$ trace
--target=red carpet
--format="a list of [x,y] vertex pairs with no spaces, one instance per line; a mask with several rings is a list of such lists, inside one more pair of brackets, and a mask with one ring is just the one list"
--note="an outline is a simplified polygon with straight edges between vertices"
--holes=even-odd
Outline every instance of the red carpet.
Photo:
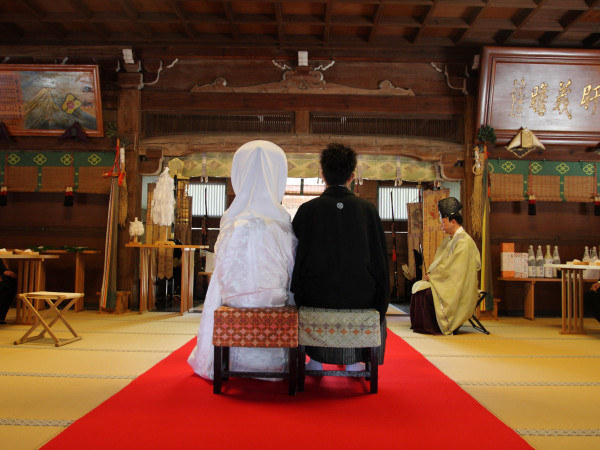
[[195,343],[194,339],[135,380],[121,391],[69,427],[46,445],[43,449],[145,449],[168,448],[178,449],[205,448],[318,449],[322,448],[473,449],[508,449],[531,448],[523,439],[484,408],[400,338],[389,331],[385,364],[380,369],[379,394],[366,394],[367,385],[363,380],[333,377],[316,378],[308,377],[305,391],[293,397],[287,395],[287,383],[242,379],[232,379],[224,384],[223,395],[213,395],[211,383],[195,375],[187,363],[187,358]]

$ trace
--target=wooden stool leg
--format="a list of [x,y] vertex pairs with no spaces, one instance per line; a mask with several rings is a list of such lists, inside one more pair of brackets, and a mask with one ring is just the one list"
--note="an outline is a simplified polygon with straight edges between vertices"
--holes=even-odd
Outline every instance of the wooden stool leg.
[[379,364],[378,359],[378,355],[379,347],[372,347],[370,353],[371,353],[370,372],[370,393],[374,394],[378,392],[378,368]]
[[297,369],[298,373],[297,375],[298,379],[298,392],[304,392],[305,370],[306,354],[304,346],[300,345],[298,348],[298,359],[297,357],[298,365]]
[[[230,359],[229,355],[230,351],[230,347],[223,347],[223,351],[222,355],[223,359],[222,367],[224,371],[229,371],[230,369]],[[225,381],[229,380],[229,376],[222,376],[222,379]]]
[[222,378],[221,373],[222,369],[223,353],[223,348],[215,345],[214,350],[214,365],[213,388],[213,394],[220,394],[221,392]]
[[295,396],[296,392],[297,378],[298,356],[298,347],[294,348],[289,348],[288,355],[289,353],[289,395]]

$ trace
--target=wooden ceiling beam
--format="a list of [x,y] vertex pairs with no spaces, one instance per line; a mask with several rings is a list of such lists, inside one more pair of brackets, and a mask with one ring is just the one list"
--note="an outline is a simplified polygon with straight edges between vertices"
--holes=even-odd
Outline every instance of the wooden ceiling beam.
[[486,10],[489,6],[492,0],[484,0],[484,6],[477,8],[476,12],[473,14],[468,22],[466,29],[463,30],[455,41],[456,45],[461,45],[477,25],[479,21],[483,16]]
[[[365,136],[335,136],[324,134],[266,134],[261,138],[277,144],[288,153],[318,153],[333,140],[349,145],[361,155],[371,154],[378,155],[406,155],[422,161],[440,161],[443,157],[452,159],[464,153],[464,144],[432,139],[399,137]],[[235,152],[243,142],[247,142],[248,134],[218,134],[208,135],[204,134],[165,136],[141,139],[138,145],[141,151],[151,152],[159,149],[164,157],[183,156],[194,153],[213,152]]]
[[50,25],[44,21],[44,15],[39,13],[39,9],[36,4],[34,4],[32,0],[21,0],[21,3],[45,30],[48,34],[53,35],[60,39],[64,38],[66,36],[67,32],[64,27],[60,24],[54,24]]
[[[564,36],[564,34],[573,29],[586,18],[589,17],[596,7],[600,4],[600,0],[588,0],[587,3],[588,8],[587,11],[582,11],[568,10],[563,16],[560,21],[563,30],[556,32],[550,32],[543,36],[540,40],[543,45],[548,46],[555,44],[558,40]],[[597,30],[598,24],[594,24],[594,25]]]
[[240,33],[235,21],[235,15],[232,8],[231,2],[226,0],[222,0],[221,4],[223,8],[224,14],[227,20],[230,27],[231,35],[234,41],[236,42],[240,40]]
[[26,34],[23,30],[22,28],[11,22],[0,22],[0,29],[3,27],[8,33],[14,37],[15,41],[18,41],[22,39]]
[[327,0],[325,7],[324,23],[323,38],[323,42],[325,46],[328,46],[330,41],[331,29],[333,10],[333,0]]
[[276,25],[278,38],[280,45],[285,43],[286,39],[284,23],[284,17],[282,8],[281,1],[275,1],[273,5],[275,16]]
[[131,4],[130,0],[117,0],[118,4],[125,13],[131,23],[132,27],[136,29],[141,33],[144,38],[148,40],[152,40],[153,36],[152,32],[143,24],[139,23],[138,18],[139,14]]
[[439,2],[439,0],[432,0],[430,5],[422,19],[420,28],[417,30],[412,41],[414,44],[418,44],[422,37],[424,32],[432,17]]
[[509,45],[509,42],[514,38],[516,34],[527,26],[529,21],[534,17],[537,12],[541,11],[542,7],[550,0],[535,0],[536,5],[535,8],[531,9],[527,12],[524,12],[520,18],[518,18],[515,24],[515,29],[507,33],[501,37],[499,36],[500,41],[499,44],[505,45]]
[[109,39],[109,34],[106,29],[102,27],[93,21],[93,14],[86,5],[85,3],[81,2],[76,2],[73,0],[66,0],[67,4],[71,6],[74,11],[78,11],[82,13],[84,17],[84,21],[94,32],[100,39],[105,41]]
[[383,0],[378,4],[376,6],[375,13],[373,14],[372,21],[372,27],[369,33],[367,40],[368,43],[371,44],[376,36],[378,32],[378,28],[382,17],[385,6],[385,0]]
[[589,36],[585,39],[583,40],[583,44],[584,44],[586,48],[595,48],[600,47],[600,33],[594,33]]
[[187,22],[186,16],[181,9],[177,1],[173,0],[166,0],[166,2],[177,17],[185,32],[189,39],[193,40],[197,40],[197,36],[192,28]]

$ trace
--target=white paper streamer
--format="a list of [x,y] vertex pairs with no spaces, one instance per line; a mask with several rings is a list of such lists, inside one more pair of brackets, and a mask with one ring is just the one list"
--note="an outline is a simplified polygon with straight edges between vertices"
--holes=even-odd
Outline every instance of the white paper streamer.
[[130,223],[129,233],[130,237],[141,236],[144,234],[144,229],[143,222],[139,221],[137,217],[135,217],[135,220],[131,222]]
[[164,226],[169,226],[173,224],[174,220],[174,209],[175,205],[174,190],[174,181],[169,174],[169,168],[167,166],[157,181],[153,196],[152,205],[152,219],[154,224]]

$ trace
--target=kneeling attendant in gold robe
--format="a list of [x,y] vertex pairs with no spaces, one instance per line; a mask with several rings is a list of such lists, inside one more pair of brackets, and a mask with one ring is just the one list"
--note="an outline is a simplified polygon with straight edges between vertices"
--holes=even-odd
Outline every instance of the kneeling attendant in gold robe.
[[435,258],[425,275],[423,280],[418,282],[413,286],[410,309],[411,327],[414,332],[430,334],[451,334],[470,318],[475,308],[478,297],[478,277],[477,273],[481,267],[480,254],[474,241],[465,231],[462,226],[462,217],[460,213],[462,206],[457,199],[451,197],[442,200],[438,203],[443,231],[447,233],[436,252]]

